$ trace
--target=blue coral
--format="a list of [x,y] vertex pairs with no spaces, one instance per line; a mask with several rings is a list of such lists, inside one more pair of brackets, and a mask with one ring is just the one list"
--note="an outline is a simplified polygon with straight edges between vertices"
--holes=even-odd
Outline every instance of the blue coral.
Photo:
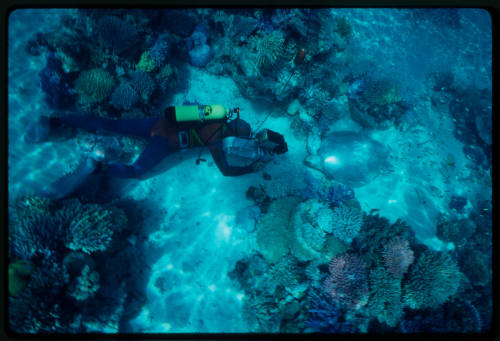
[[355,333],[356,329],[353,325],[346,321],[340,308],[330,298],[323,294],[313,294],[310,295],[313,297],[311,307],[309,311],[309,317],[305,324],[306,329],[305,332],[334,333]]
[[74,105],[76,98],[76,93],[72,90],[73,77],[70,75],[63,72],[61,61],[57,59],[53,53],[49,53],[47,59],[45,68],[39,73],[40,81],[40,85],[45,95],[45,100],[50,109],[66,109]]
[[146,72],[137,70],[137,71],[132,72],[130,76],[132,81],[132,85],[135,90],[139,93],[142,99],[147,103],[149,99],[156,89],[156,85],[152,77]]
[[335,206],[339,206],[346,201],[354,199],[355,195],[352,189],[342,184],[336,185],[329,183],[325,183],[318,179],[314,177],[307,171],[305,181],[306,179],[306,186],[302,192],[302,196],[307,199],[312,198],[317,198],[321,200],[326,201]]
[[149,50],[149,58],[152,60],[156,67],[161,67],[164,63],[165,62],[168,50],[168,44],[166,35],[160,35],[155,42],[155,43]]
[[133,89],[131,85],[127,83],[121,83],[113,92],[111,98],[110,104],[117,109],[129,110],[134,104],[136,104],[139,99],[137,92]]

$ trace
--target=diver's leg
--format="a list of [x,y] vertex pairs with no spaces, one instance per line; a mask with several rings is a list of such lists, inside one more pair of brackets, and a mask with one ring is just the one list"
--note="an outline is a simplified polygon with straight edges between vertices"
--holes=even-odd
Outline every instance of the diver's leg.
[[103,174],[113,177],[126,178],[136,178],[141,176],[160,162],[163,158],[167,156],[169,152],[168,141],[166,138],[159,136],[152,136],[150,139],[148,144],[139,157],[133,165],[127,165],[120,163],[114,163],[104,166]]
[[147,137],[149,137],[152,128],[158,119],[157,117],[153,117],[129,119],[113,119],[91,116],[72,116],[56,117],[50,117],[50,123],[51,129],[54,128],[56,129],[64,125],[93,131],[103,130],[120,134]]

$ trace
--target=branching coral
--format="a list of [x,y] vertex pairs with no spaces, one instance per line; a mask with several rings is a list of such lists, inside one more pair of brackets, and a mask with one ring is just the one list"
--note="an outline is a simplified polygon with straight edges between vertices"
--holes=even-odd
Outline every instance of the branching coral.
[[131,73],[130,78],[131,76],[132,84],[133,88],[139,93],[142,99],[147,103],[150,97],[156,89],[156,85],[152,77],[147,73],[139,70]]
[[355,310],[360,308],[367,303],[368,295],[368,272],[367,265],[361,257],[353,254],[344,254],[333,258],[329,265],[329,275],[324,284],[324,290],[330,295],[332,299],[342,307],[346,307]]
[[139,99],[138,95],[134,89],[127,83],[123,83],[116,87],[112,94],[110,104],[117,109],[129,110]]
[[103,46],[110,49],[117,54],[121,54],[137,44],[139,37],[135,26],[115,16],[107,15],[103,15],[99,20],[96,28],[97,34]]
[[346,320],[339,306],[332,301],[332,299],[323,293],[319,294],[312,293],[312,305],[309,311],[309,317],[305,324],[306,328],[305,332],[335,333],[335,334],[342,333],[352,333],[356,332],[355,327]]
[[80,103],[85,104],[90,104],[102,101],[111,94],[114,84],[113,76],[107,71],[99,68],[83,71],[82,71],[75,82],[75,90],[80,96]]
[[403,287],[403,291],[404,301],[406,305],[414,309],[429,308],[436,308],[457,292],[459,285],[461,275],[457,265],[448,254],[428,250],[423,253],[410,268]]
[[263,37],[257,36],[253,36],[249,39],[249,43],[256,52],[255,58],[254,62],[257,68],[261,68],[263,66],[267,64],[272,64],[276,61],[282,50],[284,41],[284,38],[279,30],[276,30]]
[[368,310],[371,316],[376,317],[379,322],[384,323],[391,327],[395,327],[398,323],[403,315],[403,306],[401,300],[401,281],[392,277],[384,268],[378,267],[378,268],[371,270],[369,275],[370,291],[370,296],[369,301],[366,307]]
[[14,255],[22,259],[29,260],[37,256],[42,256],[46,258],[50,258],[59,250],[64,234],[61,223],[57,218],[45,215],[40,215],[31,218],[29,217],[20,220],[18,225],[15,229],[9,243],[12,248]]
[[410,249],[408,241],[398,236],[389,241],[389,243],[384,247],[383,256],[385,266],[388,272],[395,278],[401,279],[407,271],[409,266],[413,263],[414,259],[413,251]]
[[356,237],[359,232],[361,228],[362,222],[363,217],[360,210],[343,205],[334,208],[332,216],[332,230],[334,235],[338,238],[347,243],[351,243],[354,237]]
[[73,284],[69,288],[69,295],[78,301],[83,301],[94,295],[99,288],[99,275],[96,271],[92,271],[88,265],[85,265],[82,270],[80,276],[78,276]]
[[376,264],[380,265],[380,255],[385,247],[391,239],[397,236],[407,239],[410,237],[411,228],[405,223],[399,220],[392,224],[391,225],[387,218],[381,217],[372,211],[368,214],[363,212],[363,223],[360,232],[353,241],[353,247],[357,249],[365,255],[367,260]]
[[123,227],[123,215],[118,212],[119,218],[113,213],[122,211],[117,209],[114,210],[104,208],[96,204],[84,204],[77,212],[70,222],[65,242],[66,247],[72,250],[80,250],[86,253],[90,254],[97,251],[103,251],[111,244],[113,233]]

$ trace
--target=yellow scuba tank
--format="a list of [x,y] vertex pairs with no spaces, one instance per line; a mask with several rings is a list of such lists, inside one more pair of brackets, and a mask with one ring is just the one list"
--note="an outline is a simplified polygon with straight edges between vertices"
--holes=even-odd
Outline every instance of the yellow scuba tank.
[[198,105],[176,106],[170,114],[175,117],[170,117],[176,122],[180,122],[184,123],[193,122],[200,122],[208,121],[223,120],[227,118],[230,112],[228,109],[221,105],[217,104],[213,105]]

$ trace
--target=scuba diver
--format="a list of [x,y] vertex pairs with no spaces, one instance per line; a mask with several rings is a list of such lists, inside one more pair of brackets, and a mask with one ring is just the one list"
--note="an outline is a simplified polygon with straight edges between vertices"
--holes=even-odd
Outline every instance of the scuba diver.
[[[169,154],[183,149],[197,147],[208,147],[217,166],[224,176],[235,176],[257,171],[276,154],[281,154],[289,151],[283,135],[265,128],[252,137],[250,125],[239,117],[239,108],[229,110],[221,105],[188,105],[166,107],[163,117],[151,117],[119,120],[99,117],[74,115],[61,117],[53,117],[41,116],[39,121],[33,123],[28,127],[25,137],[25,142],[32,143],[46,141],[51,136],[65,128],[70,127],[94,131],[105,131],[132,136],[149,137],[148,144],[134,163],[130,165],[119,163],[106,163],[102,154],[94,153],[84,159],[75,171],[54,182],[46,194],[54,198],[65,196],[75,189],[91,174],[102,174],[106,176],[122,178],[138,178],[154,167]],[[198,156],[197,164],[204,160]]]

